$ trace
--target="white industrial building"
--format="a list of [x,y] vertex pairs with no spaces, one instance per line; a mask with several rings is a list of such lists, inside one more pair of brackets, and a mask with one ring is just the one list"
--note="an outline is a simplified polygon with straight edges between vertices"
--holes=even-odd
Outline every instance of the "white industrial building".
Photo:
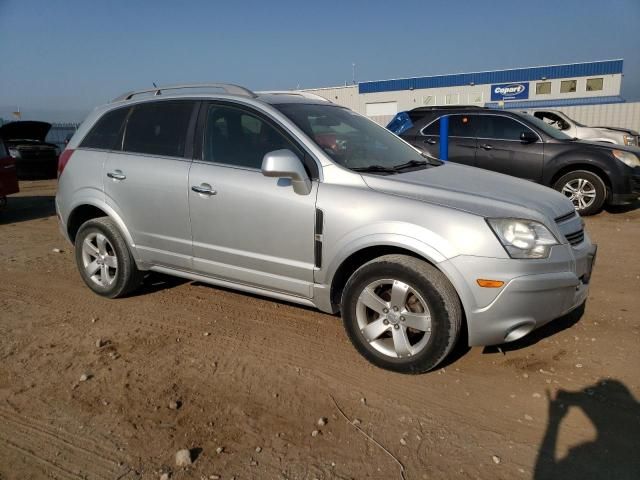
[[640,102],[628,103],[620,96],[623,73],[623,59],[479,72],[363,82],[353,85],[303,90],[313,93],[365,115],[382,124],[386,124],[396,113],[422,106],[455,105],[475,105],[496,108],[515,108],[521,110],[544,107],[563,111],[577,120],[587,124],[617,126],[640,129]]

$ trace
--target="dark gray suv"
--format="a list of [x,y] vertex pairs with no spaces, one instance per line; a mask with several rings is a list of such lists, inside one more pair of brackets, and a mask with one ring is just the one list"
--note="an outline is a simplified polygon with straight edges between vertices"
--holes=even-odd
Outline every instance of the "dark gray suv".
[[640,148],[628,146],[586,142],[571,138],[537,118],[524,113],[475,107],[424,107],[408,111],[413,126],[402,133],[400,137],[433,156],[438,157],[439,149],[440,118],[444,115],[449,115],[449,161],[482,168],[518,177],[551,187],[567,196],[581,215],[590,215],[598,212],[605,204],[618,205],[633,203],[640,197]]

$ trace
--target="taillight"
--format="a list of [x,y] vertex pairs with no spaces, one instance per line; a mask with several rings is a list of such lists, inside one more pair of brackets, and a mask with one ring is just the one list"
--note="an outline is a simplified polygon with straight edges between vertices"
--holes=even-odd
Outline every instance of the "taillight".
[[61,176],[64,170],[74,151],[73,149],[65,149],[59,156],[58,162],[57,173],[58,179]]

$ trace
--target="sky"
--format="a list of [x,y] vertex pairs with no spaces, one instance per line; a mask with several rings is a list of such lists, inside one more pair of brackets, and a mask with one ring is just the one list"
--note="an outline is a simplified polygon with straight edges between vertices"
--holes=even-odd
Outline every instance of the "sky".
[[424,0],[386,1],[335,0],[299,1],[182,1],[0,0],[0,117],[6,118],[19,106],[24,118],[54,121],[80,121],[93,108],[129,90],[176,83],[227,82],[240,84],[255,90],[305,88],[341,85],[352,80],[352,63],[356,64],[356,81],[362,81],[624,58],[623,96],[629,101],[640,100],[640,0],[539,0],[528,2],[513,0],[491,1]]

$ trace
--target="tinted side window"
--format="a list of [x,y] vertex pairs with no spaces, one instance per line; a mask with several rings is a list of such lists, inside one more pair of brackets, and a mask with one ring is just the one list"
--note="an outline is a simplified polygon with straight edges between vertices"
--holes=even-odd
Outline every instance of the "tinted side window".
[[206,117],[203,150],[203,159],[207,161],[224,164],[259,169],[261,168],[264,155],[269,152],[281,149],[290,149],[302,160],[305,155],[275,128],[258,116],[241,109],[228,106],[216,105],[209,105]]
[[113,149],[121,133],[123,124],[129,111],[128,107],[111,111],[102,116],[83,140],[80,145],[81,148],[109,149]]
[[147,103],[134,106],[127,123],[123,146],[123,151],[165,156],[180,157],[184,156],[188,129],[194,105],[193,101],[161,101],[152,103]]
[[519,122],[507,117],[494,115],[477,115],[478,130],[477,137],[482,138],[492,139],[513,140],[520,141],[520,136],[522,132],[531,130]]
[[[464,137],[475,137],[476,134],[475,123],[476,125],[475,116],[465,115],[449,115],[449,136]],[[424,135],[433,135],[438,136],[440,133],[440,120],[438,119],[427,127],[423,132]]]

